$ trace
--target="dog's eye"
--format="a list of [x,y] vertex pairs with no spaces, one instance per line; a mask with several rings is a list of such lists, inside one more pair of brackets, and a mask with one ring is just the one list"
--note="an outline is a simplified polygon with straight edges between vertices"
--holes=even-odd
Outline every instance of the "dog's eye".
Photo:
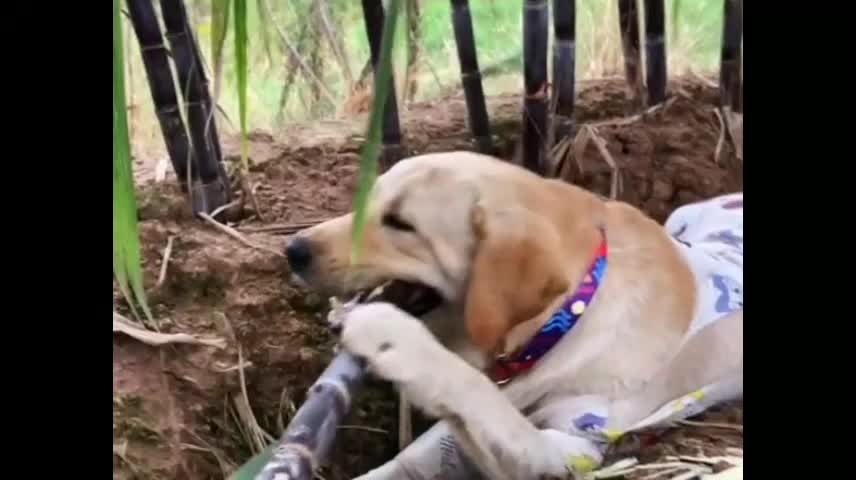
[[414,232],[415,230],[412,224],[405,221],[395,214],[388,213],[383,216],[382,220],[383,226],[389,227],[393,229],[408,232]]

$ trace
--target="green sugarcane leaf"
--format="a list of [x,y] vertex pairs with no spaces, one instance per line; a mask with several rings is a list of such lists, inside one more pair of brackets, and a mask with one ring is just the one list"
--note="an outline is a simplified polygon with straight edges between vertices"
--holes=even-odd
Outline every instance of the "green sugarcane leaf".
[[272,456],[274,446],[270,445],[254,456],[229,476],[229,480],[253,480],[264,467]]
[[231,0],[212,0],[211,11],[212,16],[211,27],[211,47],[215,76],[215,94],[219,94],[220,83],[222,80],[223,56],[223,52],[228,29],[229,16]]
[[120,0],[113,0],[113,231],[114,273],[121,289],[136,315],[135,302],[140,304],[149,320],[153,318],[147,302],[143,279],[137,221],[137,211],[132,172],[125,89],[123,36],[121,18]]
[[352,228],[353,249],[351,253],[352,262],[358,260],[361,249],[361,244],[366,222],[368,202],[377,174],[383,124],[384,112],[392,78],[392,50],[401,0],[392,0],[386,13],[382,37],[377,73],[375,77],[372,109],[370,113],[366,142],[361,153],[360,166],[357,189],[354,201],[354,218]]
[[257,0],[256,5],[256,9],[259,21],[258,28],[258,34],[263,44],[263,49],[269,65],[273,65],[274,60],[272,45],[276,43],[271,41],[272,30],[273,30],[270,24],[271,19],[265,14],[265,8],[262,4],[264,0]]
[[246,0],[234,0],[234,32],[236,67],[238,92],[239,114],[239,119],[241,134],[241,163],[242,169],[245,174],[249,171],[248,158],[247,115],[247,82],[248,72],[247,49],[248,45],[247,24],[247,5]]

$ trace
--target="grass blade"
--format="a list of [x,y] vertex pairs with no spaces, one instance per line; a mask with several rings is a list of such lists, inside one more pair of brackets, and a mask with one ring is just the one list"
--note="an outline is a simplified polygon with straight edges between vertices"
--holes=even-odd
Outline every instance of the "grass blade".
[[259,22],[257,35],[260,37],[266,57],[268,68],[274,64],[274,58],[271,46],[272,43],[270,38],[272,34],[270,25],[271,17],[264,14],[263,6],[262,4],[263,0],[257,0],[256,7],[256,14],[257,12]]
[[354,215],[352,230],[353,250],[351,254],[353,260],[357,260],[360,254],[362,237],[364,232],[367,215],[367,203],[377,175],[384,115],[389,86],[391,85],[392,57],[392,49],[401,0],[392,0],[386,13],[376,77],[375,76],[372,109],[370,113],[366,142],[361,153],[360,166],[357,189],[353,205]]
[[141,264],[140,247],[137,225],[137,211],[132,172],[125,91],[123,35],[121,21],[120,0],[113,0],[113,238],[114,274],[127,301],[133,308],[135,301],[141,305],[148,319],[153,319],[146,298]]
[[673,33],[673,42],[677,42],[679,37],[679,32],[681,9],[682,0],[673,0],[671,16],[672,29]]
[[214,94],[215,102],[219,100],[222,84],[223,58],[223,51],[228,28],[229,15],[231,3],[231,0],[212,0],[211,12],[212,16],[211,27],[211,50],[213,58],[214,76]]
[[228,480],[253,480],[270,459],[275,445],[270,445],[261,452],[254,456],[228,477]]
[[237,84],[238,89],[239,119],[241,134],[241,165],[244,175],[249,171],[248,164],[247,109],[247,82],[248,72],[247,49],[248,45],[247,26],[247,7],[246,0],[234,0],[234,33],[236,68]]

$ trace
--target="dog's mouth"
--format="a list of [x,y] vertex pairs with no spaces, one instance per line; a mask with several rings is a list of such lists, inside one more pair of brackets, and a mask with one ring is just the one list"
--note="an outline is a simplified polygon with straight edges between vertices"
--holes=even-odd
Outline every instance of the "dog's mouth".
[[350,296],[350,300],[343,304],[335,297],[331,298],[331,311],[328,315],[328,322],[332,330],[337,333],[341,331],[345,317],[344,313],[357,304],[362,304],[374,302],[387,302],[416,317],[421,317],[429,313],[444,303],[444,297],[435,289],[419,282],[403,280],[389,280],[373,288],[360,289]]
[[435,289],[419,282],[397,279],[393,279],[382,283],[376,287],[359,290],[354,297],[355,303],[386,302],[392,304],[411,315],[418,317],[425,315],[441,305],[444,301],[442,295]]

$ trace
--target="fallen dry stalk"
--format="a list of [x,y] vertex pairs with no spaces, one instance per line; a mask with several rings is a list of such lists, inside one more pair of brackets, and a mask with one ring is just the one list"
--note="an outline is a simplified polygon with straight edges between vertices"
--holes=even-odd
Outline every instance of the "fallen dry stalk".
[[[720,136],[717,144],[715,158],[718,165],[722,147],[727,137],[731,144],[736,157],[742,162],[743,160],[742,134],[742,114],[737,113],[732,111],[728,106],[721,108],[715,108],[714,111],[719,121],[720,131]],[[738,136],[737,128],[741,129],[740,135]]]
[[245,196],[249,197],[250,200],[257,215],[262,222],[266,223],[267,219],[263,213],[257,198],[255,194],[255,188],[250,187],[249,181],[244,174],[241,174],[241,178],[240,183]]
[[237,240],[243,244],[251,248],[267,252],[279,257],[284,258],[284,254],[265,246],[255,244],[250,241],[239,232],[233,228],[219,222],[206,213],[201,212],[197,215],[206,222],[226,234]]
[[723,148],[726,134],[726,127],[725,122],[719,108],[714,108],[714,113],[719,121],[719,125],[720,131],[715,150],[714,156],[715,164],[718,165],[720,164],[721,153]]
[[664,111],[676,102],[679,97],[673,96],[664,102],[653,106],[640,113],[631,116],[614,119],[604,120],[597,122],[593,122],[585,126],[594,128],[598,128],[606,126],[623,126],[638,122],[662,110]]
[[623,186],[620,168],[606,147],[606,142],[595,127],[591,125],[586,125],[581,128],[574,141],[574,156],[581,173],[583,171],[582,160],[585,150],[590,141],[594,143],[604,161],[609,165],[612,171],[610,193],[610,199],[617,199]]
[[[742,124],[743,120],[743,115],[732,111],[730,108],[726,107],[725,114],[725,121],[728,133],[738,159],[742,162],[743,158]],[[739,126],[740,130],[740,134],[739,139],[736,131]]]
[[161,288],[164,283],[166,278],[167,268],[171,255],[173,246],[174,236],[170,236],[168,239],[167,245],[164,251],[161,267],[156,285],[157,288]]
[[223,322],[223,327],[236,345],[238,357],[238,367],[239,381],[241,390],[240,394],[234,394],[232,398],[238,418],[242,425],[238,425],[244,433],[249,444],[254,449],[254,453],[258,453],[265,449],[268,443],[275,441],[275,438],[262,429],[254,415],[251,407],[246,384],[242,347],[235,333],[235,331],[230,321],[226,315],[220,315]]
[[226,348],[226,343],[224,339],[216,338],[199,338],[189,334],[182,333],[168,334],[150,331],[130,320],[115,312],[113,314],[113,332],[119,332],[129,336],[149,345],[156,346],[178,343],[209,346],[221,349]]
[[677,422],[682,425],[705,428],[709,428],[728,429],[743,432],[743,426],[741,425],[724,423],[706,422],[684,420]]
[[226,210],[234,207],[240,204],[240,200],[235,200],[219,207],[216,209],[210,214],[212,218],[216,218],[219,214]]
[[260,233],[283,234],[287,235],[296,233],[302,230],[320,224],[328,219],[319,219],[317,220],[311,220],[303,222],[298,222],[286,224],[281,224],[269,225],[258,227],[240,227],[240,231],[247,233]]
[[562,177],[565,164],[565,160],[572,146],[574,147],[574,156],[581,171],[582,171],[581,158],[588,141],[593,140],[601,154],[607,162],[613,169],[612,190],[614,199],[619,194],[623,184],[623,179],[617,173],[618,169],[617,164],[611,155],[605,147],[605,142],[599,133],[599,127],[626,126],[641,121],[660,111],[664,111],[669,108],[678,100],[679,96],[673,96],[664,102],[653,106],[638,114],[625,117],[609,119],[591,123],[581,126],[575,137],[566,137],[554,145],[551,150],[553,171],[549,174],[556,177]]
[[[678,457],[672,456],[666,457],[664,462],[640,464],[636,458],[623,459],[602,468],[594,471],[585,476],[588,479],[600,479],[623,478],[634,472],[652,472],[639,478],[641,479],[652,480],[658,478],[668,478],[672,480],[681,479],[685,480],[694,479],[708,480],[715,478],[719,480],[735,480],[742,477],[742,451],[739,451],[739,457],[736,451],[734,456],[698,457]],[[713,474],[713,466],[722,463],[726,463],[733,466],[719,473]],[[673,475],[679,472],[684,472],[678,475]]]

